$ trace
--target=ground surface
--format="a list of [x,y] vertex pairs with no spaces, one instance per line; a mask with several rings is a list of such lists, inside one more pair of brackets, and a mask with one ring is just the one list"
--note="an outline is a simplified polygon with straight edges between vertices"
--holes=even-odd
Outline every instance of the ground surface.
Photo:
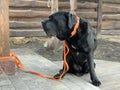
[[[46,47],[45,49],[43,45],[46,40],[46,38],[14,38],[16,39],[11,39],[11,46],[12,50],[14,48],[28,48],[34,51],[50,60],[55,61],[62,60],[62,53],[63,51],[62,46],[62,42],[59,42],[58,46],[57,47],[54,51],[50,50],[47,50]],[[120,62],[120,36],[110,36],[102,35],[101,37],[101,34],[98,38],[98,46],[95,52],[95,59],[100,59],[105,60],[116,61]]]
[[[120,90],[120,86],[119,82],[120,78],[120,63],[116,62],[107,61],[101,60],[96,60],[97,67],[96,68],[96,72],[98,77],[102,83],[100,87],[96,87],[91,84],[90,75],[91,74],[86,74],[80,77],[76,77],[75,75],[71,74],[66,74],[64,78],[61,80],[52,80],[43,78],[38,76],[23,72],[22,70],[16,68],[16,74],[11,76],[6,76],[8,75],[2,74],[0,76],[0,90]],[[63,65],[63,62],[61,61],[56,61],[52,62],[49,60],[34,52],[30,49],[22,48],[23,49],[20,48],[16,49],[11,49],[11,51],[15,51],[17,53],[17,57],[23,62],[26,68],[26,69],[41,73],[52,76],[56,74],[60,70]]]

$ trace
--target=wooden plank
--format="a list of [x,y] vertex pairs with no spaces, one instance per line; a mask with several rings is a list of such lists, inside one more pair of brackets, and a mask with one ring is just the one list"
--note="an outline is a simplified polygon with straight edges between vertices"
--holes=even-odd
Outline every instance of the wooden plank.
[[59,1],[58,5],[59,3],[59,9],[63,8],[64,9],[68,8],[69,10],[70,8],[70,3],[68,1],[64,1],[64,2]]
[[[101,60],[95,60],[97,67],[96,68],[96,72],[98,76],[102,83],[102,84],[99,88],[102,90],[119,90],[120,86],[119,87],[120,73],[119,69],[120,67],[120,63],[118,62],[109,61]],[[89,74],[85,75],[84,74],[81,78],[85,80],[86,81],[90,81]],[[61,61],[55,61],[54,63],[60,67],[64,66],[63,65],[63,62]],[[70,82],[71,81],[75,81],[76,83],[76,80],[73,80],[75,78],[72,78],[72,80],[70,78]],[[114,73],[115,76],[113,76]],[[110,66],[112,67],[109,67]],[[104,68],[105,67],[107,68]],[[79,80],[79,77],[78,78]]]
[[120,3],[120,0],[103,0],[103,3]]
[[[10,29],[10,36],[13,37],[35,37],[46,36],[45,32],[41,29],[28,29],[30,30],[24,29]],[[23,34],[23,32],[24,32],[24,33]]]
[[118,30],[101,30],[101,34],[106,35],[120,35],[120,29]]
[[[77,3],[77,7],[80,9],[95,9],[97,7],[97,3],[93,2],[82,2],[78,1]],[[59,8],[70,8],[70,4],[67,0],[66,2],[59,2]]]
[[78,2],[97,2],[97,0],[78,0]]
[[[96,2],[98,0],[78,0],[78,2],[87,2],[85,1],[90,2]],[[64,2],[69,0],[58,0],[62,2]]]
[[31,22],[27,21],[29,22],[25,21],[10,21],[10,27],[11,29],[24,28],[24,29],[27,28],[42,28],[42,26],[41,22]]
[[25,21],[34,22],[38,22],[42,21],[46,19],[45,17],[34,17],[28,18],[24,17],[20,18],[16,17],[10,17],[10,19],[9,17],[10,21]]
[[15,8],[20,7],[32,7],[30,8],[35,7],[47,7],[47,1],[43,1],[31,0],[9,0],[10,4],[9,6],[12,7],[17,7]]
[[77,10],[77,11],[84,12],[91,12],[89,11],[94,12],[95,12],[95,9],[90,8],[92,9],[86,8],[80,8],[78,9]]
[[[13,29],[17,30],[19,27],[21,30],[30,28],[34,29],[38,28],[42,28],[40,24],[39,22],[38,24],[38,22],[47,17],[52,13],[58,11],[58,0],[53,0],[51,1],[52,5],[51,3],[52,8],[51,11],[45,7],[47,4],[48,3],[47,0],[10,0],[10,8],[11,8],[9,12],[10,14],[10,20],[11,20],[10,24],[10,28]],[[97,16],[97,12],[95,12],[95,10],[97,7],[97,3],[96,1],[98,0],[89,0],[85,1],[83,0],[82,1],[78,1],[77,5],[78,7],[78,9],[77,14],[90,20],[91,20],[92,19],[96,20]],[[69,11],[70,9],[70,4],[68,0],[60,0],[59,3],[59,8],[60,10]],[[96,21],[92,21],[92,22],[90,21],[90,22],[94,28],[97,24]]]
[[104,14],[102,17],[103,20],[111,20],[116,21],[114,20],[119,21],[120,21],[120,14]]
[[91,20],[93,21],[89,20],[89,23],[93,26],[91,27],[96,27],[97,25],[97,21],[95,21]]
[[106,6],[117,7],[119,7],[120,5],[119,3],[103,3],[103,7]]
[[[41,22],[36,22],[22,21],[10,21],[10,28],[13,29],[17,29],[17,28],[21,29],[19,28],[24,29],[28,29],[28,30],[32,28],[33,29],[38,28],[42,28],[42,26]],[[97,26],[97,22],[95,21],[89,21],[90,23],[93,27]]]
[[51,13],[56,13],[54,12],[58,11],[58,0],[51,0]]
[[23,17],[26,18],[24,17],[28,18],[27,17],[31,18],[36,17],[48,17],[50,15],[50,11],[41,11],[27,10],[11,10],[9,11],[10,17],[19,17],[19,18]]
[[[30,88],[30,90],[37,87],[38,89],[39,90],[100,90],[99,87],[97,87],[91,84],[90,82],[90,78],[89,77],[89,81],[87,81],[80,78],[82,77],[77,77],[74,75],[70,74],[66,74],[64,78],[60,81],[47,79],[32,75],[28,74],[25,73],[19,70],[16,71],[18,71],[15,78],[11,77],[7,77],[11,79],[10,80],[14,86],[18,89],[17,85],[18,85],[17,81],[19,81],[20,85],[21,83],[24,89],[29,88]],[[18,57],[22,58],[22,62],[25,63],[25,64],[29,69],[37,72],[41,72],[47,75],[53,75],[61,69],[63,67],[57,67],[60,65],[55,65],[54,63],[38,54],[32,51],[32,49],[28,49],[24,48],[25,49],[13,49],[18,53]],[[50,68],[53,67],[55,68]],[[24,84],[25,82],[25,86]],[[24,88],[25,87],[27,88]]]
[[70,0],[70,8],[71,12],[74,12],[77,8],[77,0]]
[[102,29],[120,29],[120,21],[103,21],[102,24]]
[[84,1],[86,2],[78,2],[77,4],[78,8],[82,8],[93,9],[97,8],[97,3],[93,2],[88,2]]
[[76,12],[78,16],[83,17],[89,19],[96,19],[97,17],[97,12],[82,12],[78,11]]
[[8,4],[9,6],[8,0],[0,0],[0,56],[8,56],[10,51],[9,42],[9,16],[8,9],[9,11]]
[[101,30],[102,18],[102,0],[98,0],[98,4],[97,13],[97,29],[96,34],[98,34]]
[[120,13],[120,3],[118,7],[118,3],[115,7],[115,4],[114,6],[111,4],[103,4],[102,11],[103,9],[103,13],[110,13],[108,14],[113,13],[111,14],[116,13]]

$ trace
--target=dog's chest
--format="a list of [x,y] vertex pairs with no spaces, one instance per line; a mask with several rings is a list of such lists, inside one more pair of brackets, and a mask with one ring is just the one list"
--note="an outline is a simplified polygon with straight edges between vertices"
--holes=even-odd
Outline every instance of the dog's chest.
[[87,40],[81,40],[78,38],[75,38],[67,40],[67,43],[71,51],[76,52],[76,55],[79,55],[79,53],[85,53],[89,52],[89,47],[87,42],[85,41]]
[[77,38],[73,38],[68,40],[67,39],[67,43],[69,47],[71,56],[72,56],[75,63],[78,64],[82,64],[86,61],[87,57],[87,52],[86,48],[89,47],[85,44],[87,43],[79,40],[81,39]]

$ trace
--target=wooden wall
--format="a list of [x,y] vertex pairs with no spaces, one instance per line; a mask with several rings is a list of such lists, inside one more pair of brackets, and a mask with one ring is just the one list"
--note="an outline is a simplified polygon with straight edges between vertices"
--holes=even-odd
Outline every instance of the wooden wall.
[[41,22],[43,20],[49,16],[51,12],[51,8],[47,7],[47,0],[9,0],[10,2],[10,8],[9,12],[10,16],[10,36],[36,36],[44,35],[44,33],[42,29]]
[[[9,9],[10,19],[10,36],[18,36],[16,37],[23,36],[45,36],[45,34],[42,29],[41,21],[47,18],[51,13],[51,9],[52,8],[48,7],[48,0],[9,0],[10,2],[10,6],[9,4],[10,10]],[[78,9],[75,10],[78,16],[87,18],[90,22],[94,28],[97,28],[97,9],[98,5],[97,0],[76,0],[78,1],[77,4]],[[59,0],[59,11],[70,11],[70,1],[68,0]]]
[[102,22],[102,32],[101,30],[102,34],[116,34],[114,35],[119,34],[120,34],[120,0],[103,0],[102,11],[103,11]]
[[[78,16],[87,18],[87,19],[91,21],[89,22],[93,25],[92,26],[96,27],[97,25],[97,20],[96,22],[97,18],[97,13],[96,8],[97,10],[97,5],[96,0],[76,0],[78,1],[77,4],[77,9],[75,11]],[[60,1],[59,6],[59,10],[62,11],[70,11],[70,4],[69,0],[58,0]]]

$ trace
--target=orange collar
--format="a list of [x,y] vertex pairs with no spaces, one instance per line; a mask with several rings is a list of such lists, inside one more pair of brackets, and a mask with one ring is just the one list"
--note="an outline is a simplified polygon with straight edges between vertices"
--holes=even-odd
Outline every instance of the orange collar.
[[77,21],[72,32],[71,31],[71,36],[69,37],[73,37],[76,33],[79,26],[79,21],[80,19],[77,15],[76,18]]

